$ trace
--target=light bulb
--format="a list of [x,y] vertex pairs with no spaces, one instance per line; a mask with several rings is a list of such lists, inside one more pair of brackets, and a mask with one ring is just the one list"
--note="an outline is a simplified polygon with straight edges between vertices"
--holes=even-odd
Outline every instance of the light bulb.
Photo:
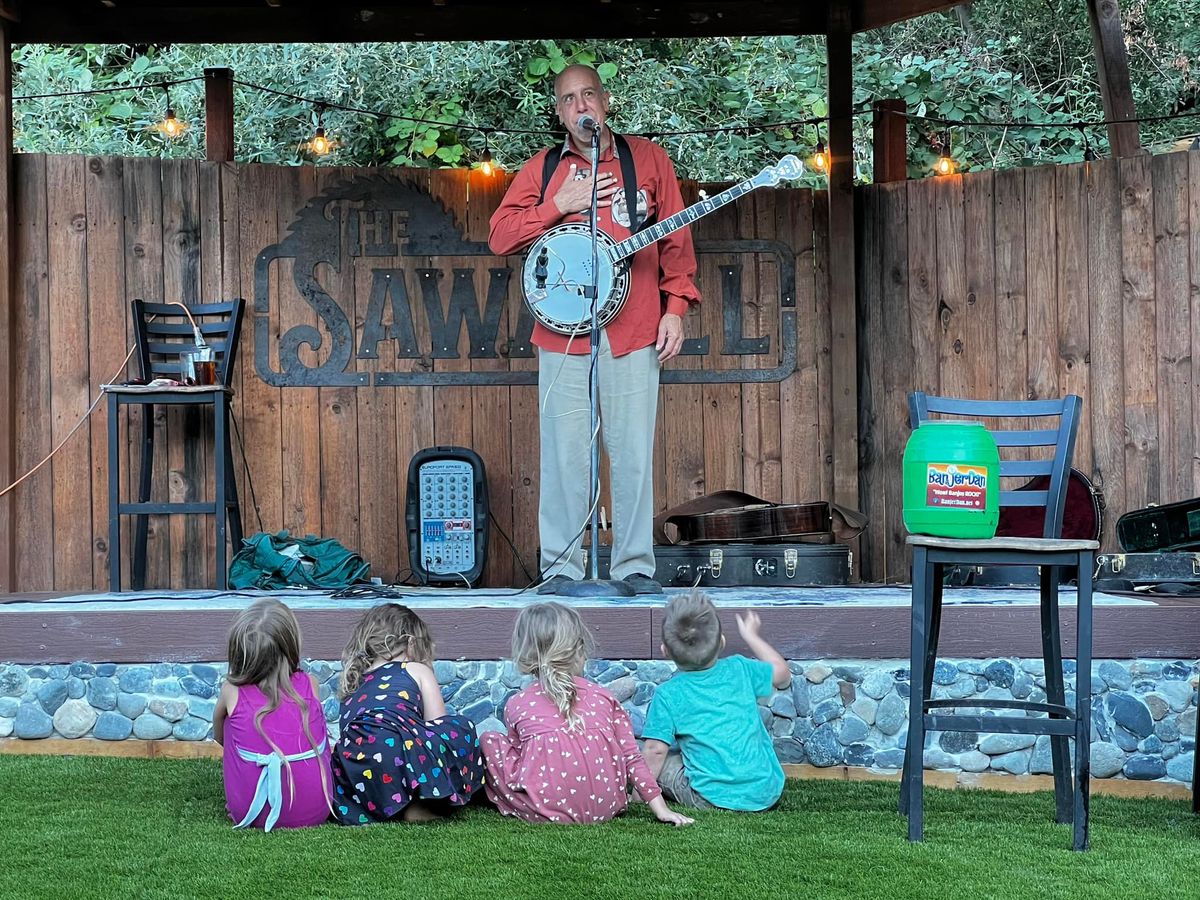
[[945,155],[940,156],[935,165],[935,170],[938,175],[947,175],[952,174],[955,170],[955,163],[952,157]]
[[818,140],[812,161],[813,166],[816,170],[822,173],[828,174],[829,170],[829,156],[822,141]]
[[490,150],[485,149],[481,157],[481,165],[480,167],[485,176],[491,176],[494,171]]
[[181,136],[188,127],[186,123],[180,121],[176,118],[175,111],[171,108],[167,108],[164,119],[154,127],[163,135],[172,139]]
[[327,138],[323,127],[318,127],[313,137],[309,143],[309,148],[312,153],[319,156],[327,155],[333,149],[333,143]]

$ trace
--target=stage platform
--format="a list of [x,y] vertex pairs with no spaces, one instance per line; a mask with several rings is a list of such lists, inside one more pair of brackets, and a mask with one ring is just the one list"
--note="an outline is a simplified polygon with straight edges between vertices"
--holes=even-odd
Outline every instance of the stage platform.
[[[305,657],[336,660],[360,611],[383,600],[374,598],[337,598],[319,591],[144,591],[120,593],[0,595],[0,662],[48,664],[90,659],[121,663],[176,661],[184,662],[224,660],[226,631],[235,612],[262,596],[276,596],[295,610],[303,629]],[[724,615],[730,650],[743,652],[732,617],[736,609],[757,608],[763,620],[764,632],[787,659],[907,659],[910,592],[908,585],[858,585],[845,587],[705,589]],[[507,657],[512,623],[520,606],[544,599],[531,591],[492,589],[437,589],[397,586],[402,602],[418,610],[436,637],[438,659],[491,660]],[[1098,659],[1193,658],[1200,656],[1200,599],[1096,593],[1093,656]],[[1025,588],[948,588],[940,656],[957,658],[1040,657],[1040,625],[1036,590]],[[660,627],[665,600],[686,589],[667,588],[664,596],[572,600],[595,634],[597,659],[661,659]],[[1073,655],[1074,589],[1062,589],[1066,656]]]

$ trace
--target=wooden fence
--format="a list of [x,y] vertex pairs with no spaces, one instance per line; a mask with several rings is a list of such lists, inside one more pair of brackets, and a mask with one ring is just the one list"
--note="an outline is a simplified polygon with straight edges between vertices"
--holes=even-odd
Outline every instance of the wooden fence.
[[[368,326],[384,330],[377,357],[355,355],[345,370],[365,377],[368,385],[277,386],[261,375],[281,372],[280,339],[299,324],[330,332],[298,289],[293,259],[280,258],[266,268],[266,302],[255,310],[255,278],[265,249],[287,242],[310,199],[329,196],[337,184],[386,176],[367,171],[76,157],[18,156],[17,471],[38,462],[85,413],[100,384],[118,373],[132,340],[128,302],[135,297],[197,301],[239,295],[250,301],[236,380],[235,417],[247,454],[238,474],[246,528],[324,534],[360,550],[385,580],[407,568],[403,512],[406,464],[416,450],[437,444],[471,445],[487,463],[493,514],[530,569],[536,565],[537,455],[536,388],[530,385],[376,386],[379,373],[530,372],[536,364],[518,353],[471,357],[467,329],[460,328],[458,358],[431,353],[429,321],[413,319],[421,354],[398,357],[396,331],[371,302],[380,271],[414,266],[414,258],[357,255],[315,268],[317,281],[344,306],[357,349]],[[977,174],[860,188],[858,265],[860,493],[872,525],[856,547],[859,572],[868,580],[908,579],[900,505],[900,458],[907,433],[905,394],[914,387],[947,394],[1011,399],[1080,393],[1085,404],[1075,463],[1102,488],[1107,500],[1105,547],[1114,548],[1113,523],[1125,510],[1200,494],[1195,392],[1200,326],[1200,153]],[[827,202],[821,191],[758,191],[695,225],[705,302],[686,324],[688,338],[710,338],[707,353],[675,360],[670,370],[775,367],[786,321],[796,329],[795,372],[779,383],[669,383],[663,386],[654,476],[659,509],[711,490],[733,487],[783,502],[827,498],[833,493]],[[102,406],[44,470],[16,490],[14,503],[18,590],[102,589],[108,579],[106,419]],[[211,435],[198,415],[173,412],[156,417],[155,496],[181,500],[208,496]],[[150,528],[150,583],[176,587],[211,584],[212,528],[203,517],[156,518]],[[389,171],[387,177],[426,190],[453,214],[464,241],[481,242],[507,182],[459,172]],[[520,261],[476,255],[417,259],[444,282],[464,277],[482,299],[497,268],[519,269]],[[769,339],[769,353],[731,356],[723,296],[741,295],[742,336]],[[524,584],[526,579],[499,531],[493,527],[487,583]],[[495,345],[511,350],[520,330],[520,279],[510,272]],[[781,315],[781,267],[795,265],[794,318]],[[779,241],[791,252],[730,251],[728,241]],[[384,243],[379,219],[339,219],[344,249],[347,220]],[[135,446],[142,422],[121,421],[123,457]],[[330,341],[318,351],[301,344],[297,357],[309,367],[329,358]],[[135,454],[122,464],[124,490],[137,479]],[[255,365],[260,330],[269,358]]]
[[[463,278],[483,299],[498,267],[519,270],[520,260],[480,256],[388,257],[360,246],[367,239],[386,245],[384,231],[404,220],[345,212],[370,208],[370,194],[336,208],[317,200],[301,224],[306,205],[347,183],[400,182],[430,193],[452,214],[464,242],[485,242],[488,222],[507,181],[459,171],[314,169],[135,159],[17,156],[19,261],[16,327],[17,470],[22,473],[48,453],[87,410],[102,383],[135,369],[122,363],[132,340],[128,303],[135,297],[196,302],[241,295],[249,301],[235,383],[234,415],[246,456],[234,445],[246,528],[326,535],[362,552],[385,581],[408,568],[403,509],[407,461],[420,448],[451,443],[475,448],[487,464],[492,512],[532,573],[536,565],[538,470],[536,387],[531,385],[377,386],[378,373],[530,372],[535,360],[515,354],[472,357],[467,328],[459,327],[458,357],[437,354],[426,318],[413,318],[420,354],[406,355],[394,323],[380,318],[378,278],[406,268],[416,312],[416,264],[446,285]],[[724,250],[701,253],[699,284],[708,301],[685,324],[688,338],[709,338],[708,353],[677,359],[672,369],[772,368],[778,364],[782,321],[795,323],[796,371],[779,383],[664,384],[655,465],[659,509],[711,490],[737,487],[776,501],[828,497],[832,489],[828,298],[825,286],[827,207],[824,195],[798,189],[757,192],[693,226],[696,240]],[[17,590],[83,590],[107,586],[107,418],[102,404],[47,468],[16,490]],[[337,342],[298,285],[294,258],[263,259],[303,229],[335,218],[333,257],[312,269],[322,291],[342,305],[358,352],[371,325],[379,355],[355,353],[346,369],[368,383],[279,386],[281,340],[296,326],[311,325],[324,337],[320,350],[300,343],[296,356],[305,367],[326,361]],[[153,497],[187,501],[210,496],[211,432],[197,412],[157,412]],[[213,538],[210,516],[152,517],[149,544],[149,584],[166,588],[212,584]],[[729,343],[722,296],[741,294],[742,336],[768,340],[768,352],[742,357],[723,354]],[[523,585],[528,581],[497,528],[493,528],[486,583]],[[122,493],[137,483],[137,442],[143,425],[136,411],[121,421]],[[495,346],[511,349],[521,306],[519,277],[509,277]],[[781,316],[781,270],[795,266],[794,317]],[[728,241],[781,241],[787,253],[738,251]]]
[[1115,550],[1114,522],[1124,511],[1200,495],[1196,389],[1200,348],[1200,153],[1193,152],[922,180],[862,189],[859,280],[860,492],[872,522],[860,548],[865,568],[874,579],[908,580],[909,572],[901,513],[900,459],[909,432],[905,396],[913,388],[949,395],[1014,399],[1080,394],[1085,400],[1074,463],[1102,489],[1107,501],[1103,547]]

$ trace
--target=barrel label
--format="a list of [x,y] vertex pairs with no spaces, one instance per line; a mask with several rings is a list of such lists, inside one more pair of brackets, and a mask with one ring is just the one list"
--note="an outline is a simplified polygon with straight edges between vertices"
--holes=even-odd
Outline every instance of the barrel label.
[[926,504],[931,507],[984,510],[986,506],[988,476],[986,467],[959,464],[929,463],[927,467],[927,481]]

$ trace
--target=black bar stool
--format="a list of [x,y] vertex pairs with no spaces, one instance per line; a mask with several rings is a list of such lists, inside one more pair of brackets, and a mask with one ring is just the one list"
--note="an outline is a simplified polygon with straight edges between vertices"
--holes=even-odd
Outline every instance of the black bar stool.
[[[145,588],[148,521],[149,515],[210,514],[215,518],[217,587],[224,589],[228,586],[227,537],[236,551],[242,543],[242,528],[229,433],[230,380],[235,361],[244,303],[240,298],[225,302],[190,306],[187,313],[177,304],[148,303],[136,298],[132,304],[141,379],[181,378],[181,354],[197,349],[189,311],[205,342],[215,352],[215,372],[213,385],[153,388],[135,385],[105,385],[108,401],[109,545],[110,591],[121,591],[121,515],[133,515],[137,521],[131,567],[132,590]],[[154,502],[150,501],[154,456],[154,409],[158,406],[206,406],[211,408],[214,440],[214,497],[210,500],[191,502]],[[119,414],[121,406],[142,406],[141,468],[136,501],[120,503],[120,441]]]
[[[1047,490],[1001,490],[1000,506],[1045,507],[1043,537],[964,540],[911,534],[906,541],[913,549],[913,573],[910,660],[910,718],[899,807],[908,818],[908,840],[917,841],[923,837],[923,755],[926,730],[1050,735],[1058,823],[1073,823],[1073,849],[1087,849],[1090,772],[1092,585],[1097,541],[1061,539],[1067,483],[1082,400],[1073,394],[1062,399],[1012,402],[951,399],[915,392],[909,395],[910,417],[914,430],[934,413],[953,417],[1017,419],[1012,428],[990,430],[1001,452],[1001,476],[1049,476]],[[941,623],[943,571],[950,565],[1040,565],[1041,633],[1046,683],[1046,703],[1011,700],[930,700]],[[1076,697],[1073,710],[1066,705],[1060,639],[1059,584],[1062,567],[1078,567],[1076,634]],[[1006,448],[1053,447],[1053,459],[1004,459]],[[1018,716],[948,715],[955,707],[1022,711]],[[1025,421],[1032,417],[1058,418],[1057,428],[1029,428]],[[1069,761],[1069,737],[1075,737],[1074,772]],[[1024,716],[1025,712],[1044,714],[1045,718]]]

